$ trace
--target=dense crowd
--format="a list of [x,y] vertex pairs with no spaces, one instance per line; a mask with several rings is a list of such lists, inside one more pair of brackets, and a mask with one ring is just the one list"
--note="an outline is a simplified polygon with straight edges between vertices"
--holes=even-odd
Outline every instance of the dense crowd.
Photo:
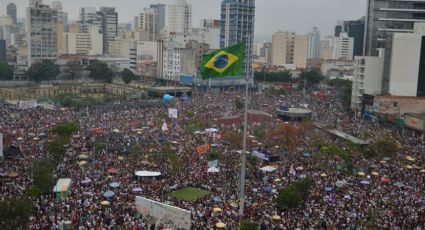
[[[274,163],[277,170],[271,174],[259,171],[269,163],[260,160],[250,172],[246,187],[245,216],[238,216],[238,177],[240,170],[240,155],[228,145],[218,145],[217,149],[221,154],[219,160],[220,173],[208,173],[206,167],[208,160],[205,156],[197,153],[195,147],[205,143],[211,144],[221,142],[215,138],[186,129],[185,124],[192,120],[203,121],[212,128],[215,119],[225,116],[239,115],[242,111],[235,108],[235,98],[243,99],[243,93],[233,92],[194,92],[190,100],[175,99],[169,103],[161,103],[157,106],[123,106],[117,105],[87,110],[61,109],[50,110],[41,108],[20,110],[6,104],[0,108],[0,130],[11,138],[11,145],[19,147],[21,153],[0,163],[3,176],[11,176],[13,183],[1,184],[0,201],[4,201],[24,192],[32,183],[29,171],[32,163],[46,154],[46,144],[52,135],[51,128],[62,122],[78,121],[82,131],[73,135],[66,156],[55,171],[55,178],[72,178],[71,193],[64,199],[58,200],[51,194],[45,194],[35,200],[36,211],[30,220],[30,229],[59,229],[62,221],[69,221],[77,229],[152,229],[154,222],[139,215],[135,203],[135,197],[140,196],[179,207],[192,212],[192,229],[214,229],[217,222],[224,222],[227,229],[237,229],[242,219],[249,219],[259,224],[261,229],[357,229],[370,223],[385,229],[420,229],[425,224],[424,175],[419,169],[423,166],[425,146],[422,140],[413,135],[406,134],[402,137],[397,131],[386,131],[398,141],[400,146],[397,156],[383,162],[382,159],[365,159],[361,153],[354,154],[353,161],[357,168],[366,174],[362,176],[337,169],[338,161],[332,158],[316,158],[317,150],[309,144],[315,136],[320,136],[323,142],[339,144],[343,141],[316,130],[303,135],[301,143],[297,149],[282,156],[283,145],[268,150],[281,156],[281,161]],[[334,125],[336,129],[358,137],[368,133],[372,138],[384,129],[379,124],[356,118],[344,108],[332,89],[326,97],[317,97],[312,94],[305,97],[297,92],[284,96],[250,94],[250,108],[262,110],[273,114],[273,118],[265,123],[266,129],[285,123],[275,115],[274,108],[282,104],[299,107],[306,103],[313,111],[315,121],[328,125]],[[276,192],[293,182],[306,177],[313,179],[313,191],[303,207],[299,209],[280,211],[276,203]],[[169,191],[188,186],[201,188],[211,191],[210,195],[192,202],[183,201],[169,196]],[[140,179],[133,174],[139,170],[161,171],[161,177],[152,179]],[[163,158],[160,153],[169,147],[177,156],[177,163]],[[83,153],[90,156],[88,167],[81,167],[79,156]],[[109,199],[110,205],[100,205],[105,199],[103,193],[110,190],[116,194]],[[178,119],[172,119],[167,117],[169,107],[178,108]],[[240,127],[217,127],[222,134],[228,131],[241,132]],[[99,140],[106,142],[99,154],[95,154],[94,143]],[[406,156],[412,156],[416,168],[408,170]],[[134,157],[129,152],[136,143],[140,144],[140,152]],[[104,132],[96,134],[91,131],[100,127]],[[110,182],[118,182],[119,186],[115,188],[110,187]],[[306,157],[302,154],[308,150],[314,157]],[[171,228],[175,226],[154,226],[158,229]],[[273,187],[272,191],[263,191],[266,186]],[[141,192],[132,192],[137,187],[141,188]],[[165,121],[168,130],[161,129]],[[164,144],[164,138],[170,141],[170,145]],[[275,215],[281,216],[280,220],[272,219]],[[381,180],[387,177],[391,182]],[[218,206],[222,211],[214,211]]]

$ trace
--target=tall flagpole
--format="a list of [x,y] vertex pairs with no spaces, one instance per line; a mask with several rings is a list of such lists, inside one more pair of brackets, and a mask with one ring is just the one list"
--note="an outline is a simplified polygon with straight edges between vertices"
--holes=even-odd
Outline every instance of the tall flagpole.
[[244,215],[245,195],[245,180],[246,168],[245,170],[246,165],[247,135],[247,124],[249,96],[249,89],[248,84],[249,86],[250,67],[251,59],[250,55],[251,43],[251,37],[249,34],[247,41],[248,46],[247,50],[246,59],[247,64],[246,68],[245,91],[245,103],[244,116],[243,139],[243,149],[241,155],[241,162],[240,185],[240,191],[239,196],[240,200],[239,209],[239,215],[242,216]]

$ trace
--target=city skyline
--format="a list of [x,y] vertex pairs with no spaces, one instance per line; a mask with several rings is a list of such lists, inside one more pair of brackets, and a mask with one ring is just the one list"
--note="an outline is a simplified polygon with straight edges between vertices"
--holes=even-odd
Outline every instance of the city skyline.
[[[256,16],[255,35],[270,36],[275,32],[281,30],[294,31],[298,34],[307,34],[314,25],[319,28],[322,37],[333,33],[333,30],[338,20],[355,20],[366,15],[366,5],[367,1],[349,0],[344,1],[332,0],[321,0],[323,1],[309,0],[298,1],[290,0],[261,0],[256,2]],[[68,12],[69,20],[78,20],[78,14],[80,7],[116,7],[120,23],[125,23],[132,22],[135,16],[136,16],[151,4],[159,3],[168,4],[174,3],[174,0],[149,0],[142,2],[135,0],[125,0],[121,2],[114,0],[93,0],[89,1],[76,0],[72,1],[61,1],[63,6],[64,11]],[[199,27],[200,20],[205,18],[220,19],[220,6],[221,0],[212,1],[210,0],[188,0],[193,6],[193,27]],[[0,15],[6,15],[6,5],[11,2],[17,4],[18,18],[24,18],[24,14],[25,10],[28,5],[28,0],[0,0],[2,6],[0,10]],[[51,4],[52,0],[43,0],[44,4]],[[120,4],[124,2],[129,4]]]

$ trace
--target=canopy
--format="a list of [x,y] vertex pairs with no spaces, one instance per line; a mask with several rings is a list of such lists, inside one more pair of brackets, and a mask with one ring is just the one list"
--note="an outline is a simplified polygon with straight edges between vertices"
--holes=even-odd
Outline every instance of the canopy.
[[216,222],[216,227],[219,228],[224,228],[227,226],[222,222],[218,222],[217,224]]
[[140,187],[135,187],[137,188],[133,188],[132,191],[133,192],[142,192],[142,188]]
[[407,155],[406,160],[411,161],[415,161],[415,159],[413,157],[409,156],[408,157]]
[[371,174],[374,176],[379,176],[379,173],[375,171],[374,170]]
[[267,172],[272,172],[276,170],[276,168],[272,166],[267,166],[260,168],[260,171]]
[[110,205],[110,202],[105,200],[99,203],[102,204],[100,205],[106,206]]
[[219,171],[219,169],[215,167],[212,167],[208,169],[208,172],[211,173],[218,173]]
[[205,132],[209,133],[214,132],[218,132],[218,129],[216,128],[209,128],[205,129]]
[[222,209],[218,207],[214,207],[216,208],[213,208],[213,212],[222,212]]
[[361,176],[365,176],[365,173],[363,172],[359,172],[358,175]]
[[263,191],[267,193],[268,193],[272,192],[273,188],[271,186],[267,186],[263,188]]
[[105,198],[109,198],[114,196],[115,194],[115,193],[111,191],[106,191],[108,192],[103,193],[103,195]]
[[69,178],[60,178],[57,182],[57,183],[53,189],[53,192],[64,192],[68,191],[69,188],[71,183],[71,179]]
[[320,176],[322,177],[326,177],[328,175],[325,173],[321,173]]
[[161,175],[161,173],[160,172],[144,171],[139,171],[135,172],[136,177],[137,176],[144,177],[156,177]]
[[113,188],[117,188],[121,185],[117,182],[113,182],[108,185]]
[[80,156],[79,154],[79,159],[87,159],[90,157],[86,154],[81,154]]
[[273,215],[272,218],[272,220],[281,220],[281,217],[278,215]]
[[78,163],[80,164],[78,165],[83,166],[88,164],[88,162],[86,161],[82,161]]
[[328,192],[332,192],[333,188],[332,190],[332,187],[325,187],[325,191]]

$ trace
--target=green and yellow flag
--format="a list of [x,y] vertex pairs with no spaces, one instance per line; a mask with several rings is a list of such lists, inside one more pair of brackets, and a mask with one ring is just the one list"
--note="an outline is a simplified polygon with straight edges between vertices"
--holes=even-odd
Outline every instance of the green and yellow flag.
[[224,48],[203,56],[200,68],[200,72],[203,79],[222,77],[229,76],[242,76],[244,72],[244,43],[238,43],[238,44]]

